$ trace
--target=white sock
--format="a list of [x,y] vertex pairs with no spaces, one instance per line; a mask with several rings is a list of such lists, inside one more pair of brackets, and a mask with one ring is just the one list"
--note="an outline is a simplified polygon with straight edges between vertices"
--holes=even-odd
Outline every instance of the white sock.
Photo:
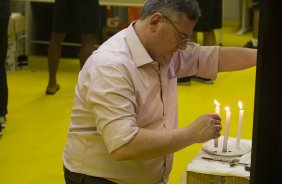
[[254,47],[257,47],[258,45],[258,39],[253,38],[252,40],[251,40]]
[[3,128],[4,127],[6,126],[5,121],[5,120],[4,116],[0,116],[0,124]]

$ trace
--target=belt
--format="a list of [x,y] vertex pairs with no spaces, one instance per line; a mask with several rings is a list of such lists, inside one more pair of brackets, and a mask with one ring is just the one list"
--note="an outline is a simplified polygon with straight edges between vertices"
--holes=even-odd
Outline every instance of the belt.
[[72,172],[67,169],[64,166],[64,172],[66,181],[67,180],[71,180],[73,182],[81,184],[117,184],[104,178],[100,177],[91,176],[79,173]]

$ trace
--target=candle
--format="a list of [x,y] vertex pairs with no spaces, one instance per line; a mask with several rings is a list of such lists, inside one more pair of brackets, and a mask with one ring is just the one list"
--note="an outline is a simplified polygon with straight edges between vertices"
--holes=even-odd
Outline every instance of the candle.
[[227,152],[227,148],[228,140],[229,133],[230,119],[231,114],[230,109],[228,106],[226,108],[225,106],[226,116],[225,129],[224,134],[223,147],[222,152]]
[[[220,111],[220,105],[218,101],[216,100],[214,100],[215,106],[216,104],[215,113],[219,115]],[[214,147],[217,148],[218,146],[218,139],[214,139]]]
[[243,117],[244,113],[243,106],[241,101],[238,102],[239,109],[240,107],[239,113],[238,128],[237,135],[236,144],[236,148],[239,149],[240,147],[240,139],[242,128]]

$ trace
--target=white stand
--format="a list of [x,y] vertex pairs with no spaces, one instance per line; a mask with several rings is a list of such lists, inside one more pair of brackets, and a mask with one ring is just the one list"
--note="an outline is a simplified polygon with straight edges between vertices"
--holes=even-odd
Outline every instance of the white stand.
[[222,136],[218,138],[218,146],[216,149],[214,146],[214,141],[212,140],[209,141],[204,144],[202,148],[205,151],[211,154],[222,156],[241,156],[251,151],[251,147],[249,144],[242,142],[240,143],[240,147],[238,148],[236,148],[236,139],[234,138],[229,137],[228,139],[227,148],[227,152],[224,152],[222,151],[223,147],[223,136]]

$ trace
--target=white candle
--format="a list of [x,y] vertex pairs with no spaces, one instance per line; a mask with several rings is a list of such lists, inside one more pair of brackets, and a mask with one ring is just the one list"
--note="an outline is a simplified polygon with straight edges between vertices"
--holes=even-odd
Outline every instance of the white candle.
[[236,148],[239,149],[240,147],[240,139],[242,128],[243,117],[244,113],[243,106],[241,101],[238,102],[239,109],[240,107],[239,113],[238,128],[237,135],[236,144]]
[[227,152],[227,147],[229,134],[230,118],[231,114],[230,109],[229,107],[225,107],[226,112],[226,116],[225,129],[224,134],[223,147],[222,152]]
[[[215,113],[219,115],[220,111],[220,105],[218,101],[216,100],[214,100],[215,106],[216,104]],[[218,139],[214,139],[214,147],[217,148],[218,146]]]

